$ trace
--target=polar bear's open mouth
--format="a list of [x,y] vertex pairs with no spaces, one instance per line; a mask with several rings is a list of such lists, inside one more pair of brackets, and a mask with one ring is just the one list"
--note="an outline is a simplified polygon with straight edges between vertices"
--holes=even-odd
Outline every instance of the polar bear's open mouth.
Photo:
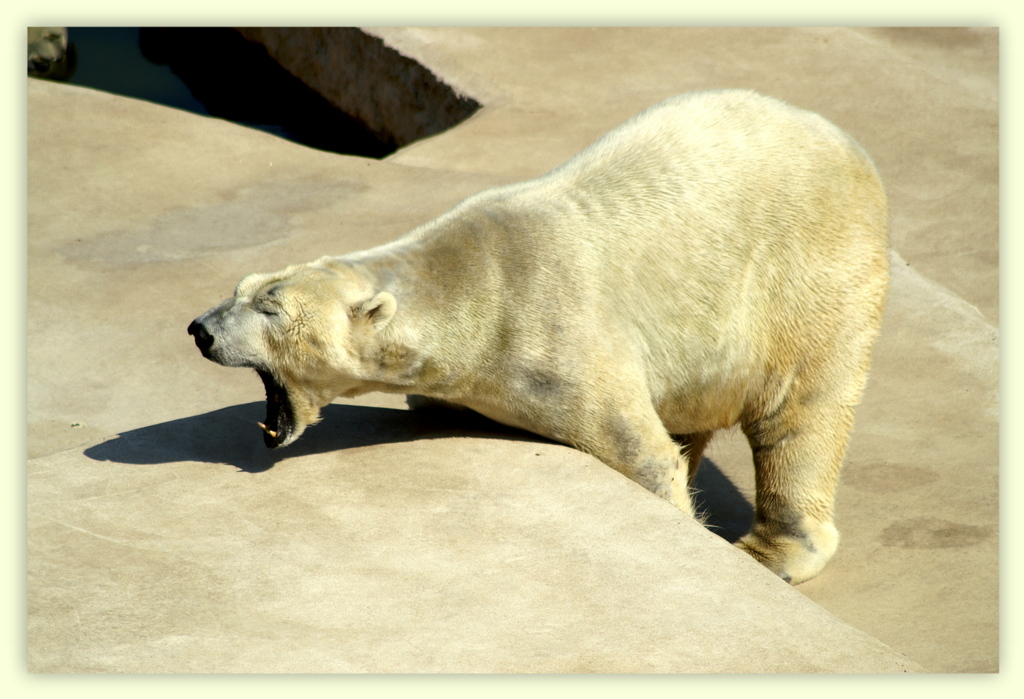
[[293,411],[286,389],[276,382],[271,373],[260,369],[255,369],[265,386],[267,405],[267,411],[265,423],[258,423],[264,433],[264,442],[268,448],[275,448],[288,442],[294,426]]

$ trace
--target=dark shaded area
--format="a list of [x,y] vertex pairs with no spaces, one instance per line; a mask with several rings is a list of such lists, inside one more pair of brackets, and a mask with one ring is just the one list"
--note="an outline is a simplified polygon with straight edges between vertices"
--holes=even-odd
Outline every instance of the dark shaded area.
[[706,528],[733,544],[748,531],[753,521],[754,508],[715,463],[704,457],[701,463],[694,485],[696,493],[693,499],[696,512],[703,514]]
[[377,158],[385,157],[396,149],[380,141],[359,121],[339,109],[272,60],[262,45],[249,41],[231,28],[87,28],[69,27],[68,38],[77,51],[77,69],[69,83],[141,99],[242,124],[319,150]]
[[[534,434],[502,425],[469,410],[451,410],[441,407],[406,410],[332,404],[323,409],[321,422],[311,427],[292,445],[274,450],[265,448],[262,432],[256,423],[264,417],[265,405],[262,401],[224,408],[208,413],[132,430],[85,450],[84,454],[93,460],[145,465],[191,461],[202,463],[227,464],[249,473],[262,472],[289,458],[382,444],[441,438],[460,437],[551,442]],[[748,530],[753,518],[752,506],[714,463],[704,458],[697,479],[696,510],[705,514],[707,529],[733,543]]]
[[457,436],[526,441],[546,441],[534,434],[501,425],[471,411],[457,411],[434,408],[413,411],[334,404],[323,407],[321,422],[308,428],[294,444],[278,449],[269,449],[264,445],[263,434],[256,422],[263,420],[266,406],[263,401],[228,407],[208,413],[132,430],[85,450],[85,455],[95,460],[135,464],[154,464],[190,461],[231,465],[243,471],[254,473],[268,470],[284,459],[380,444]]

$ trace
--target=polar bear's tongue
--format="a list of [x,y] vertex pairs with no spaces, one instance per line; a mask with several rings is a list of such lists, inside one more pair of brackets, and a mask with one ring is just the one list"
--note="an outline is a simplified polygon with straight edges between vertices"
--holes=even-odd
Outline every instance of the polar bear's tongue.
[[264,443],[269,448],[275,448],[285,442],[291,433],[293,426],[291,406],[285,389],[277,383],[270,372],[257,369],[257,372],[264,384],[267,402],[267,412],[265,423],[258,423],[264,433]]

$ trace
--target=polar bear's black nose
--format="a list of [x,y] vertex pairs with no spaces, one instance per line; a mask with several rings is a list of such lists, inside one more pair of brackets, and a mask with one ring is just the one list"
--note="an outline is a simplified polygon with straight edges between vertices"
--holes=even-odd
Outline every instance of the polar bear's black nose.
[[188,327],[188,333],[194,337],[196,345],[200,349],[204,356],[207,356],[209,350],[213,343],[214,338],[207,330],[204,326],[194,320]]

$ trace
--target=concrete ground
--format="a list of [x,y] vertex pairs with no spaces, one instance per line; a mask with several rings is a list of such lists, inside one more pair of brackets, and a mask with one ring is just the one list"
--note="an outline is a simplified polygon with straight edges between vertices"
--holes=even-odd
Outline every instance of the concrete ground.
[[[33,80],[28,85],[28,669],[33,672],[991,672],[999,670],[998,449],[998,38],[996,30],[744,29],[388,29],[374,33],[485,106],[464,124],[377,161],[318,152],[236,125],[96,91]],[[722,434],[706,454],[700,485],[715,535],[596,461],[576,451],[469,416],[416,416],[394,397],[376,395],[328,406],[323,422],[292,447],[270,454],[261,445],[262,387],[252,372],[225,369],[202,359],[185,330],[191,319],[226,296],[244,274],[362,248],[396,237],[484,187],[544,173],[631,115],[673,93],[720,87],[750,87],[821,113],[852,134],[872,154],[887,184],[892,208],[893,281],[885,322],[843,477],[837,515],[844,542],[824,574],[793,589],[729,546],[751,519],[752,476],[749,453],[738,433]]]

